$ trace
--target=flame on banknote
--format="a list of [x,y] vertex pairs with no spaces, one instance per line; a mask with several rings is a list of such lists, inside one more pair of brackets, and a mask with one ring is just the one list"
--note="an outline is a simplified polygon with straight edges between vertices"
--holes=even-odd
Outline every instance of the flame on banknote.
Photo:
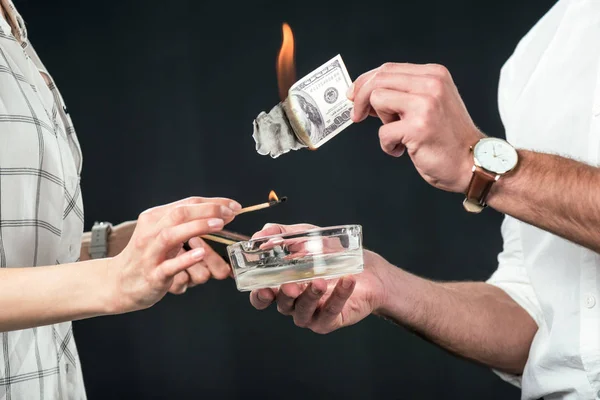
[[281,48],[278,55],[276,67],[279,92],[279,97],[282,102],[288,95],[288,91],[292,85],[296,82],[295,55],[294,39],[292,30],[288,24],[284,23],[282,27],[282,33],[283,35]]

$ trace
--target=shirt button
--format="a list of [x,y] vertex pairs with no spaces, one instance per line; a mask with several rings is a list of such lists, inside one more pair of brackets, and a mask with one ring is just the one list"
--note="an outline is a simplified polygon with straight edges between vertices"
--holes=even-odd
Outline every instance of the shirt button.
[[[596,300],[594,296],[592,295],[587,295],[585,299],[585,306],[590,309],[594,307],[596,303]],[[600,396],[600,390],[599,392],[599,398]]]

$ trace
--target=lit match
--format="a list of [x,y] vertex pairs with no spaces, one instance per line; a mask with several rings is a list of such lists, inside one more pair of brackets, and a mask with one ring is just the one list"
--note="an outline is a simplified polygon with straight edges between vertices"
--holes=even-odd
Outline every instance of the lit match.
[[256,205],[243,208],[238,211],[236,215],[239,215],[244,213],[251,212],[263,209],[272,207],[287,201],[287,197],[278,198],[277,194],[272,190],[269,195],[269,201],[267,202]]
[[[203,239],[227,245],[234,244],[241,241],[245,241],[251,238],[248,236],[225,230],[222,230],[213,234],[201,235]],[[272,207],[287,201],[287,197],[283,197],[279,198],[275,192],[271,191],[268,197],[269,201],[264,203],[243,208],[238,211],[236,215],[255,211],[266,208]],[[186,241],[183,246],[184,250],[188,251],[191,249]]]

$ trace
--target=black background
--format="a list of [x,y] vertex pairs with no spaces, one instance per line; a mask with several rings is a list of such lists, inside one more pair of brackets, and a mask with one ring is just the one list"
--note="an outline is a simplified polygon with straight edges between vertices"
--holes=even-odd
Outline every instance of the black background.
[[[380,150],[377,134],[379,123],[375,118],[349,128],[316,152],[297,151],[274,160],[255,153],[251,122],[259,112],[278,103],[274,66],[281,39],[281,22],[289,22],[295,34],[297,72],[302,76],[340,52],[352,78],[387,61],[442,63],[449,68],[476,123],[489,135],[504,136],[496,101],[499,69],[520,39],[554,2],[549,0],[504,0],[327,2],[150,0],[88,1],[66,0],[21,0],[16,3],[27,22],[31,40],[61,89],[77,128],[84,155],[83,189],[87,230],[95,220],[121,221],[134,219],[144,209],[192,195],[232,197],[245,205],[263,201],[271,188],[290,199],[284,206],[240,217],[229,228],[251,235],[266,222],[308,222],[323,226],[352,223],[363,224],[365,245],[381,253],[391,262],[416,274],[439,280],[484,280],[493,272],[501,245],[499,213],[489,210],[476,217],[462,211],[461,196],[437,191],[421,180],[408,158],[393,159]],[[323,337],[298,328],[274,310],[257,312],[230,281],[212,281],[181,296],[169,295],[151,310],[122,316],[100,318],[74,323],[89,399],[302,398],[419,399],[450,398],[519,399],[519,392],[486,369],[455,358],[390,323],[372,317],[354,326]]]

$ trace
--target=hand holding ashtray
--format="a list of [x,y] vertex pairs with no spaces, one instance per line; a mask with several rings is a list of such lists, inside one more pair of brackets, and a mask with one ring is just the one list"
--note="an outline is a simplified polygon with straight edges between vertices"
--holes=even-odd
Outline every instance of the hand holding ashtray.
[[227,249],[237,287],[241,291],[248,291],[261,288],[278,287],[284,283],[299,282],[321,278],[328,279],[363,272],[362,229],[361,225],[345,225],[305,230],[298,232],[280,234],[258,238],[232,244]]

